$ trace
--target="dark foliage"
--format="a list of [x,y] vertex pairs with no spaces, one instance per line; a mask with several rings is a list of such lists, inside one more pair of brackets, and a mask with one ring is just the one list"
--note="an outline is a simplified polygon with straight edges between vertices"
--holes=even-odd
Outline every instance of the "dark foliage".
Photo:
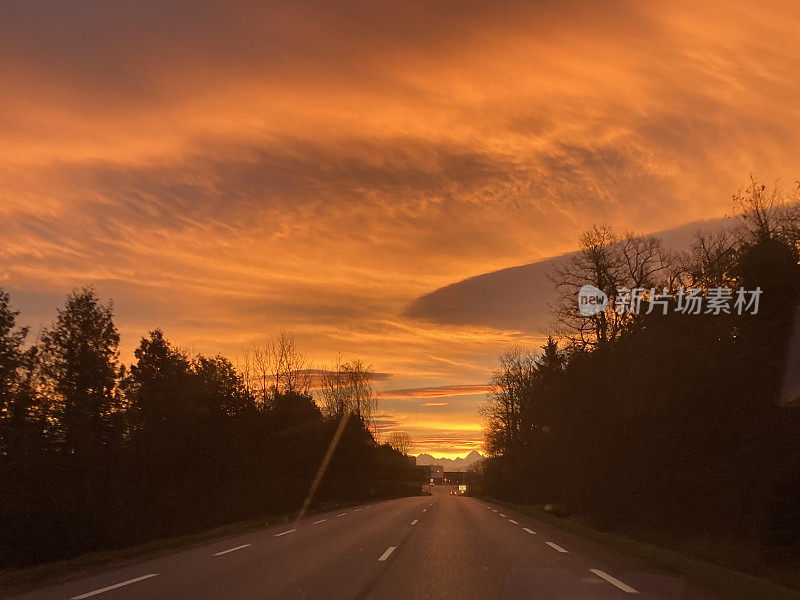
[[[27,350],[22,349],[27,330],[16,326],[17,313],[10,309],[8,295],[0,292],[0,482],[0,567],[20,566],[65,558],[93,550],[127,546],[160,537],[179,535],[237,520],[300,509],[338,423],[325,417],[307,393],[272,390],[269,402],[257,401],[234,366],[225,357],[191,357],[173,346],[158,329],[142,339],[130,368],[118,365],[118,334],[112,319],[111,306],[102,305],[92,289],[82,289],[69,296],[55,323]],[[317,494],[317,500],[352,500],[411,493],[418,489],[410,460],[387,445],[378,445],[360,418],[350,418]]]
[[531,369],[520,368],[534,358],[520,349],[504,354],[493,381],[497,390],[485,407],[487,444],[493,455],[484,468],[489,493],[517,501],[559,506],[610,525],[679,532],[762,548],[764,555],[783,558],[800,555],[800,422],[797,407],[780,406],[779,394],[800,286],[797,244],[790,236],[763,234],[764,227],[742,237],[726,255],[725,279],[748,290],[762,288],[761,305],[757,315],[711,314],[688,315],[656,311],[632,321],[617,338],[600,343],[556,349],[552,339]]

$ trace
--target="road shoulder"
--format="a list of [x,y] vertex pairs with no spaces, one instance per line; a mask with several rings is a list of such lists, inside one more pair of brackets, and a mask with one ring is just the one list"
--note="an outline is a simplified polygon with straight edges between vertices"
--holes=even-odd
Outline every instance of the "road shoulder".
[[662,547],[619,534],[600,531],[570,519],[556,517],[547,513],[538,506],[506,502],[489,497],[483,497],[484,501],[505,507],[588,541],[593,542],[639,560],[658,570],[684,578],[711,594],[730,600],[800,600],[800,591],[782,586],[772,581],[723,567],[716,564],[691,557],[676,550]]

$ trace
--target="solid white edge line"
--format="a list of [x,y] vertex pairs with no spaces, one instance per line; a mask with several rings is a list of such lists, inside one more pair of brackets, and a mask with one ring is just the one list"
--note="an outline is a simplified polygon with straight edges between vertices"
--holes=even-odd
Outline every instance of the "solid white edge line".
[[251,546],[251,544],[246,544],[235,547],[222,551],[213,554],[213,556],[220,556],[239,550],[246,548]]
[[519,524],[518,522],[512,519],[508,519],[509,522],[513,524]]
[[292,529],[279,533],[275,534],[275,537],[278,537],[289,534],[296,531],[296,529]]
[[159,573],[152,573],[115,584],[72,597],[70,600],[81,600],[115,589],[141,581],[157,576]]
[[347,515],[345,514],[349,514],[346,512],[344,513],[338,514],[337,517],[341,517]]
[[638,594],[639,591],[629,586],[623,582],[608,574],[603,571],[596,569],[589,569],[592,573],[618,588],[627,593]]
[[311,524],[318,524],[326,521],[328,519],[324,518],[322,519],[314,522]]
[[396,546],[391,546],[387,548],[387,549],[381,556],[378,560],[379,561],[386,561],[388,558],[396,548]]
[[500,516],[505,518],[507,516],[504,514],[500,513]]
[[568,551],[562,547],[552,542],[548,541],[544,542],[552,548],[561,553],[568,553]]
[[418,520],[416,519],[412,521],[411,524],[412,525],[414,525],[418,523]]
[[531,529],[523,527],[523,530],[530,534],[536,535],[536,532],[531,530]]

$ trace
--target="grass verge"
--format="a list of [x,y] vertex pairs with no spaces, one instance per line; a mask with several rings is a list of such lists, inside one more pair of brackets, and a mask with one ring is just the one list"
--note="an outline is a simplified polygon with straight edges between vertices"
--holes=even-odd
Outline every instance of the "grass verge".
[[518,504],[503,501],[485,496],[486,501],[505,506],[518,512],[532,516],[538,520],[625,554],[642,560],[663,571],[684,577],[712,593],[728,600],[800,600],[800,591],[785,587],[771,581],[688,556],[677,550],[661,547],[620,534],[599,531],[585,524],[566,518],[555,517],[536,505]]

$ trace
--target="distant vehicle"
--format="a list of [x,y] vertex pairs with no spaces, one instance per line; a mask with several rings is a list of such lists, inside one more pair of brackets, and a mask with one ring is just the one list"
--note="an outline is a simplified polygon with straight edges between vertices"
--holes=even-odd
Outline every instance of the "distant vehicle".
[[432,480],[429,484],[430,487],[433,487],[434,486],[434,482]]
[[456,490],[455,489],[451,489],[450,491],[450,495],[458,495]]

